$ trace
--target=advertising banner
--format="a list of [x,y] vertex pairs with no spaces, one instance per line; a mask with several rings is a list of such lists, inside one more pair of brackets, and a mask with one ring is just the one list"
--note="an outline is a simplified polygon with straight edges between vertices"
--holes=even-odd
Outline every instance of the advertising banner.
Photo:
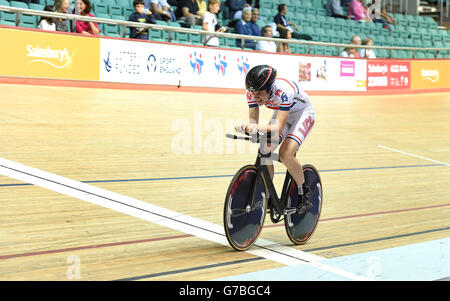
[[298,57],[298,79],[301,85],[305,90],[322,91],[366,91],[366,60],[359,60],[332,58],[311,57]]
[[114,39],[100,39],[100,59],[99,64],[101,81],[112,82],[130,83],[151,84],[178,85],[181,79],[183,65],[181,55],[182,51],[180,47],[162,44],[155,44]]
[[19,30],[0,28],[0,39],[3,41],[8,41],[6,46],[0,48],[0,76],[12,76],[42,78],[68,79],[79,80],[99,80],[98,62],[99,60],[99,39],[79,36],[49,33],[33,31]]
[[408,61],[384,60],[367,60],[367,90],[388,90],[405,89],[409,89],[411,84],[411,63]]
[[415,60],[411,62],[412,75],[411,76],[411,88],[414,89],[441,88],[450,88],[450,60]]

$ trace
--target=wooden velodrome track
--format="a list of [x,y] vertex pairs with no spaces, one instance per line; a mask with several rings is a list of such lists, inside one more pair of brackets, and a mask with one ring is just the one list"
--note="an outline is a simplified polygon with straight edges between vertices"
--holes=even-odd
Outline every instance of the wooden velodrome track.
[[[17,85],[0,85],[1,101],[0,121],[1,131],[0,157],[12,161],[120,194],[222,227],[223,201],[231,177],[242,165],[254,163],[256,148],[243,142],[225,141],[224,134],[231,131],[235,120],[246,120],[248,112],[244,95],[118,90]],[[312,96],[316,111],[316,125],[297,156],[304,163],[312,163],[320,170],[324,189],[324,204],[320,222],[311,240],[304,246],[292,246],[282,224],[272,225],[268,217],[260,239],[293,249],[328,258],[450,237],[450,120],[450,94],[444,93],[374,96]],[[209,280],[285,266],[281,262],[246,252],[236,252],[228,246],[183,230],[138,218],[35,185],[0,175],[0,280],[120,280]],[[276,164],[275,184],[281,188],[284,167]],[[260,120],[268,120],[272,112],[264,108]]]

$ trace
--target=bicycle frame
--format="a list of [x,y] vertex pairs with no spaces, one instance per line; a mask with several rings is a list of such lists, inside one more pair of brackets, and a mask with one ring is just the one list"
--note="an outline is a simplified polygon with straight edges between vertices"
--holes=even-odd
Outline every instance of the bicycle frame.
[[[287,170],[282,191],[281,198],[279,198],[268,169],[267,165],[261,163],[261,158],[270,158],[274,156],[278,157],[277,162],[281,162],[277,154],[274,154],[270,152],[266,154],[262,154],[259,148],[257,158],[255,164],[256,169],[257,167],[257,176],[255,182],[257,184],[263,174],[266,183],[269,194],[269,201],[273,206],[276,210],[279,215],[283,215],[286,207],[285,205],[285,201],[287,194],[288,186],[287,188],[289,178],[290,176]],[[256,196],[256,185],[254,185],[250,204],[253,204]]]

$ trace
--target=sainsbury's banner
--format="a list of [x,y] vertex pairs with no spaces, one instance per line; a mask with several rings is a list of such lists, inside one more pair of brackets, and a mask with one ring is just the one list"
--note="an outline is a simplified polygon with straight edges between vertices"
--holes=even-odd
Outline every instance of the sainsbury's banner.
[[300,84],[305,90],[326,91],[366,91],[366,60],[345,59],[322,57],[309,57],[297,56],[298,75],[295,77],[298,78]]
[[411,63],[408,61],[386,60],[367,60],[367,90],[388,90],[405,89],[409,89],[411,84]]
[[12,29],[8,28],[0,28],[0,40],[4,42],[4,46],[0,48],[0,75],[5,76],[12,76],[42,78],[83,80],[99,80],[98,65],[99,39],[81,36],[77,36],[44,32]]
[[411,62],[412,74],[411,88],[414,89],[441,88],[446,88],[450,87],[450,60],[416,60]]

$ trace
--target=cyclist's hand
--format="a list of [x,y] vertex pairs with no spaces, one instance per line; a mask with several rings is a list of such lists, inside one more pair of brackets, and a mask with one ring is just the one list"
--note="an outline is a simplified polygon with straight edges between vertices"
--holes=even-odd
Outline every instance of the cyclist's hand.
[[242,124],[235,125],[235,130],[239,133],[243,133],[245,132],[245,128],[247,124],[246,123],[242,123]]
[[249,134],[256,134],[258,131],[258,125],[253,123],[244,123],[235,126],[235,130],[240,133],[244,133],[246,132]]

